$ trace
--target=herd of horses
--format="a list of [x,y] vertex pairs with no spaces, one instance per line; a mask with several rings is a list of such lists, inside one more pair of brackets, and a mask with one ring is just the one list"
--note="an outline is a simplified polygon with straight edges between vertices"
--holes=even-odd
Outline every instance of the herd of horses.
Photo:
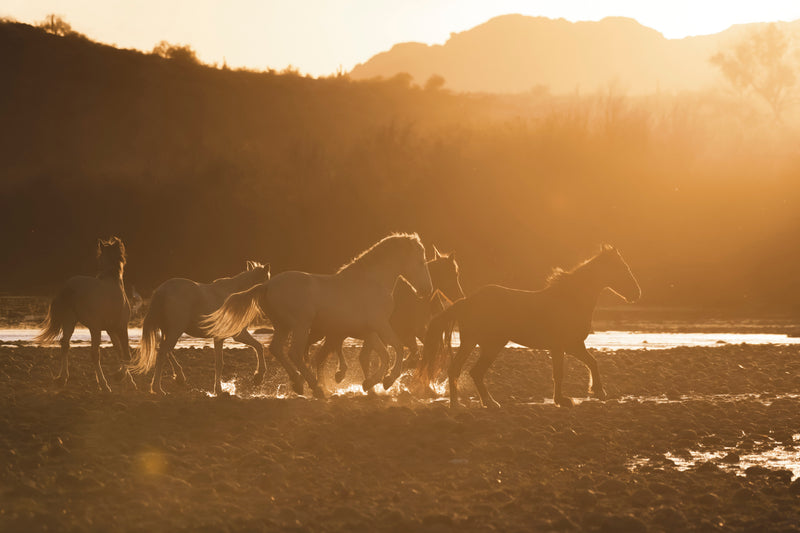
[[[204,284],[181,278],[170,279],[155,289],[143,322],[141,346],[131,355],[127,328],[131,312],[123,281],[126,251],[119,237],[98,241],[98,275],[71,277],[53,299],[36,342],[45,346],[60,337],[61,367],[56,379],[62,385],[68,381],[70,339],[78,322],[90,330],[91,350],[97,382],[102,390],[111,391],[99,361],[101,332],[106,331],[124,363],[119,376],[136,385],[131,374],[153,373],[150,392],[164,394],[161,383],[165,363],[169,362],[176,382],[187,381],[173,350],[181,335],[213,339],[215,355],[214,393],[222,395],[223,341],[230,338],[253,347],[256,354],[255,384],[262,382],[266,368],[264,348],[246,329],[255,319],[266,314],[274,329],[268,350],[286,371],[295,392],[302,395],[307,385],[316,398],[326,396],[322,385],[324,364],[333,351],[339,356],[335,380],[341,383],[348,369],[341,348],[346,337],[364,340],[358,359],[364,375],[363,389],[370,393],[379,382],[387,390],[405,370],[413,370],[420,383],[428,389],[446,367],[451,407],[459,406],[458,380],[466,360],[477,346],[481,351],[470,373],[484,407],[499,407],[484,383],[485,374],[508,341],[535,349],[549,350],[552,358],[555,404],[570,407],[573,401],[562,393],[564,354],[571,354],[590,369],[589,393],[603,400],[606,395],[595,359],[583,344],[591,329],[592,314],[601,291],[608,288],[630,303],[641,297],[640,287],[618,250],[605,244],[597,254],[568,271],[556,269],[542,290],[531,291],[488,285],[465,297],[455,256],[434,250],[429,261],[418,234],[395,234],[384,237],[331,275],[288,270],[271,277],[269,265],[248,261],[245,272]],[[451,347],[451,333],[458,327],[461,342],[453,355]],[[324,338],[311,359],[310,347]],[[379,365],[372,365],[372,353],[377,353]],[[422,355],[418,349],[417,340],[422,341]]]

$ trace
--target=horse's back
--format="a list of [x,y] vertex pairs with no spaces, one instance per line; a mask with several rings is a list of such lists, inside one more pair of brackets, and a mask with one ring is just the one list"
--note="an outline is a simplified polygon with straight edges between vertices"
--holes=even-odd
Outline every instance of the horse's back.
[[79,275],[68,279],[60,293],[67,298],[69,306],[73,311],[78,322],[91,329],[103,329],[114,328],[126,325],[130,315],[130,307],[122,285],[115,280]]

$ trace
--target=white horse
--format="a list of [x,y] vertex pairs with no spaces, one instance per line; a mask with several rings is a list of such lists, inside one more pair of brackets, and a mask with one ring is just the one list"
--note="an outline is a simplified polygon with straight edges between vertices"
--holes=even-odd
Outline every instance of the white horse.
[[[259,383],[266,368],[262,344],[252,337],[245,327],[231,334],[220,336],[211,336],[198,324],[203,316],[219,308],[230,294],[262,283],[270,278],[269,265],[248,261],[246,270],[234,277],[218,279],[208,285],[181,278],[173,278],[162,283],[155,291],[143,323],[141,344],[131,368],[134,373],[145,373],[156,367],[151,383],[151,392],[164,394],[161,384],[164,363],[169,360],[173,368],[173,375],[177,382],[183,384],[186,379],[181,367],[175,358],[173,351],[178,340],[183,333],[199,338],[214,337],[215,361],[214,393],[218,395],[222,394],[221,375],[223,364],[223,354],[222,350],[224,339],[230,337],[255,349],[257,357],[255,379]],[[156,349],[157,335],[160,329],[161,340]]]
[[[125,363],[130,361],[127,327],[130,315],[130,307],[123,284],[123,272],[126,261],[125,245],[118,237],[97,241],[98,273],[96,277],[86,276],[75,276],[69,279],[52,301],[40,333],[33,341],[39,344],[48,344],[61,334],[61,369],[55,380],[63,386],[67,384],[69,373],[69,357],[70,339],[78,322],[89,328],[91,338],[91,349],[97,382],[102,391],[111,391],[100,364],[100,347],[101,333],[105,330],[109,335],[115,348],[120,352],[121,358]],[[134,383],[126,369],[124,374]]]
[[[380,353],[382,360],[381,369],[374,375],[366,378],[363,388],[368,389],[375,385],[388,371],[389,356],[386,345],[392,345],[398,357],[402,357],[402,347],[389,321],[394,307],[392,292],[398,277],[403,276],[421,295],[431,294],[431,280],[426,264],[424,248],[417,234],[393,234],[384,238],[359,255],[332,275],[312,274],[296,271],[284,272],[273,277],[270,281],[243,292],[231,295],[219,309],[207,317],[204,324],[215,337],[224,337],[241,330],[263,311],[272,321],[274,333],[269,349],[287,371],[298,394],[303,393],[304,381],[309,384],[315,396],[324,397],[322,389],[304,361],[309,335],[312,328],[321,334],[350,336],[364,339]],[[284,354],[284,347],[290,334],[292,338],[288,360]]]

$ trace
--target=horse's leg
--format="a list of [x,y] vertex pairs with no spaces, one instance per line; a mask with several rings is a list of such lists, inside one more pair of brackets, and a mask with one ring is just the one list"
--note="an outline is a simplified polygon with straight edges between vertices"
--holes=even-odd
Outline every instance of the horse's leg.
[[373,345],[380,341],[375,333],[370,333],[365,339],[359,354],[359,362],[363,372],[364,380],[362,383],[362,388],[366,393],[375,392],[371,389],[377,384],[379,377],[371,376],[370,371],[370,356],[373,350]]
[[157,351],[153,377],[151,383],[150,393],[165,395],[165,391],[161,388],[161,382],[164,364],[169,360],[170,354],[173,350],[181,334],[180,332],[178,333],[162,331],[162,339]]
[[62,337],[60,342],[61,348],[61,367],[58,376],[54,379],[60,386],[65,386],[69,376],[69,372],[68,368],[69,364],[69,358],[70,340],[77,322],[71,317],[64,320],[62,324]]
[[569,351],[569,352],[588,367],[590,371],[589,386],[588,392],[601,400],[605,400],[607,395],[602,383],[596,359],[586,348],[584,344],[582,343]]
[[463,367],[468,357],[477,343],[473,342],[465,342],[462,337],[462,342],[458,350],[450,363],[448,370],[448,382],[450,397],[450,408],[457,408],[461,406],[458,396],[458,387],[457,383]]
[[345,358],[343,354],[343,341],[338,344],[336,350],[338,358],[338,367],[334,377],[335,377],[336,383],[341,383],[346,376],[347,368],[347,364]]
[[[381,369],[381,374],[385,376],[382,383],[384,388],[388,390],[400,375],[402,370],[405,353],[404,348],[391,326],[388,326],[379,331],[380,340],[387,345],[391,345],[395,352],[395,360],[390,373],[387,376],[385,367]],[[385,360],[388,364],[388,355]],[[388,354],[388,349],[386,353]]]
[[318,383],[324,383],[324,365],[329,355],[333,351],[331,347],[336,341],[327,336],[325,340],[318,348],[313,357],[313,361]]
[[254,374],[254,382],[259,385],[263,380],[264,375],[266,371],[266,363],[264,353],[263,345],[251,335],[247,329],[243,329],[240,333],[233,337],[234,340],[252,347],[255,351],[257,360],[257,365]]
[[501,406],[490,394],[484,382],[484,377],[488,370],[499,355],[506,342],[496,342],[494,343],[487,343],[481,344],[481,352],[477,361],[470,371],[472,377],[478,391],[483,406],[489,408],[495,408]]
[[289,351],[290,359],[312,390],[314,397],[325,398],[324,392],[319,385],[315,376],[304,362],[304,356],[308,344],[309,332],[307,327],[295,327],[292,331],[292,339]]
[[120,360],[120,368],[115,373],[112,378],[119,382],[127,378],[136,390],[138,388],[128,368],[131,361],[127,327],[108,331],[113,346],[118,352]]
[[184,385],[187,381],[186,377],[182,368],[174,353],[174,349],[171,349],[167,354],[167,359],[172,369],[173,374],[173,378],[178,385]]
[[564,371],[563,367],[564,359],[564,351],[560,349],[555,349],[550,351],[551,355],[553,368],[552,371],[554,386],[554,403],[559,406],[566,407],[572,407],[573,403],[572,399],[562,395],[562,389],[563,375]]
[[217,338],[213,339],[215,355],[215,367],[214,390],[214,395],[219,396],[225,394],[222,390],[221,383],[221,377],[224,363],[223,356],[223,347],[224,339]]
[[110,392],[111,390],[103,373],[100,363],[100,352],[101,330],[97,329],[90,329],[91,341],[91,350],[92,358],[95,369],[95,374],[98,385],[100,387],[101,391]]
[[288,330],[276,326],[269,347],[270,352],[286,370],[292,383],[294,392],[298,394],[302,394],[304,389],[304,381],[302,377],[294,366],[286,356],[284,352],[285,343],[288,337]]

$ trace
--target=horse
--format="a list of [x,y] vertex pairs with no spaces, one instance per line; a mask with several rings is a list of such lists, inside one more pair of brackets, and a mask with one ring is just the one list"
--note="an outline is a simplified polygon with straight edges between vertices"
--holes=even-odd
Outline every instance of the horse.
[[[410,284],[402,278],[398,279],[393,291],[394,308],[390,318],[391,325],[398,337],[402,351],[396,354],[395,365],[390,375],[384,379],[383,386],[387,390],[397,378],[402,370],[401,362],[405,348],[409,349],[409,356],[405,363],[411,365],[417,363],[419,355],[416,339],[423,340],[428,322],[433,315],[444,309],[445,302],[451,302],[464,296],[460,281],[459,267],[454,253],[443,254],[434,246],[434,258],[426,262],[431,277],[433,292],[429,298],[420,298]],[[338,356],[338,367],[334,377],[337,383],[341,382],[346,375],[347,365],[343,355],[342,346],[345,337],[329,335],[313,356],[318,380],[322,374],[324,365],[331,352],[335,351]],[[365,379],[369,372],[369,356],[373,348],[369,343],[364,343],[359,358]],[[323,337],[313,328],[309,339],[310,345],[318,341]]]
[[[141,344],[130,370],[137,374],[145,373],[156,367],[151,383],[151,393],[165,394],[161,386],[161,380],[164,364],[168,359],[173,369],[173,376],[179,384],[185,383],[186,379],[182,368],[175,358],[173,350],[182,333],[198,338],[213,337],[215,354],[214,394],[222,395],[221,376],[223,364],[223,354],[222,349],[225,338],[232,337],[236,341],[253,347],[256,353],[256,380],[263,376],[266,366],[262,345],[244,327],[230,335],[214,336],[207,333],[200,325],[201,318],[219,308],[230,294],[252,287],[270,279],[270,266],[247,260],[246,270],[233,277],[220,278],[207,285],[183,278],[173,278],[164,282],[154,292],[143,323]],[[156,347],[159,330],[161,334],[160,342]]]
[[448,368],[450,406],[454,408],[459,406],[457,381],[467,358],[475,346],[480,345],[480,356],[470,372],[484,407],[499,407],[483,382],[484,376],[508,340],[530,348],[549,350],[552,358],[554,389],[553,397],[556,405],[567,407],[574,405],[572,399],[562,394],[563,368],[564,353],[570,353],[590,369],[589,393],[604,401],[606,397],[596,361],[586,348],[584,342],[591,330],[592,315],[600,292],[606,287],[631,304],[642,296],[639,284],[619,252],[613,246],[604,245],[599,253],[569,271],[558,269],[549,277],[545,288],[538,291],[517,290],[495,285],[484,286],[472,295],[458,301],[431,320],[425,339],[422,359],[418,368],[420,378],[426,386],[436,376],[446,359],[443,337],[457,322],[460,333],[460,345]]
[[[400,354],[400,342],[391,325],[390,319],[393,309],[392,291],[399,276],[403,276],[423,296],[432,293],[431,281],[425,259],[425,251],[418,234],[402,234],[394,233],[385,237],[358,255],[332,275],[290,271],[280,273],[267,282],[242,292],[230,295],[221,308],[208,316],[203,323],[215,337],[226,336],[243,328],[262,312],[269,317],[275,330],[269,349],[289,374],[295,392],[301,395],[307,382],[316,398],[325,396],[317,380],[303,360],[312,328],[323,335],[337,334],[363,338],[378,350],[383,362],[377,375],[365,378],[364,389],[371,389],[388,370],[388,343]],[[288,358],[284,354],[284,347],[290,334],[292,338]]]
[[[41,326],[41,332],[33,339],[38,345],[47,345],[61,334],[61,369],[54,380],[62,386],[66,385],[69,375],[69,356],[70,340],[76,325],[80,323],[89,329],[91,337],[91,352],[98,386],[103,391],[111,391],[100,364],[100,343],[102,331],[106,331],[124,364],[131,360],[127,327],[130,316],[130,306],[123,283],[123,272],[126,261],[125,245],[119,237],[112,237],[107,240],[98,239],[97,246],[98,272],[96,276],[74,276],[67,281],[50,303],[47,315]],[[129,372],[125,368],[123,377],[127,376],[135,386]]]

